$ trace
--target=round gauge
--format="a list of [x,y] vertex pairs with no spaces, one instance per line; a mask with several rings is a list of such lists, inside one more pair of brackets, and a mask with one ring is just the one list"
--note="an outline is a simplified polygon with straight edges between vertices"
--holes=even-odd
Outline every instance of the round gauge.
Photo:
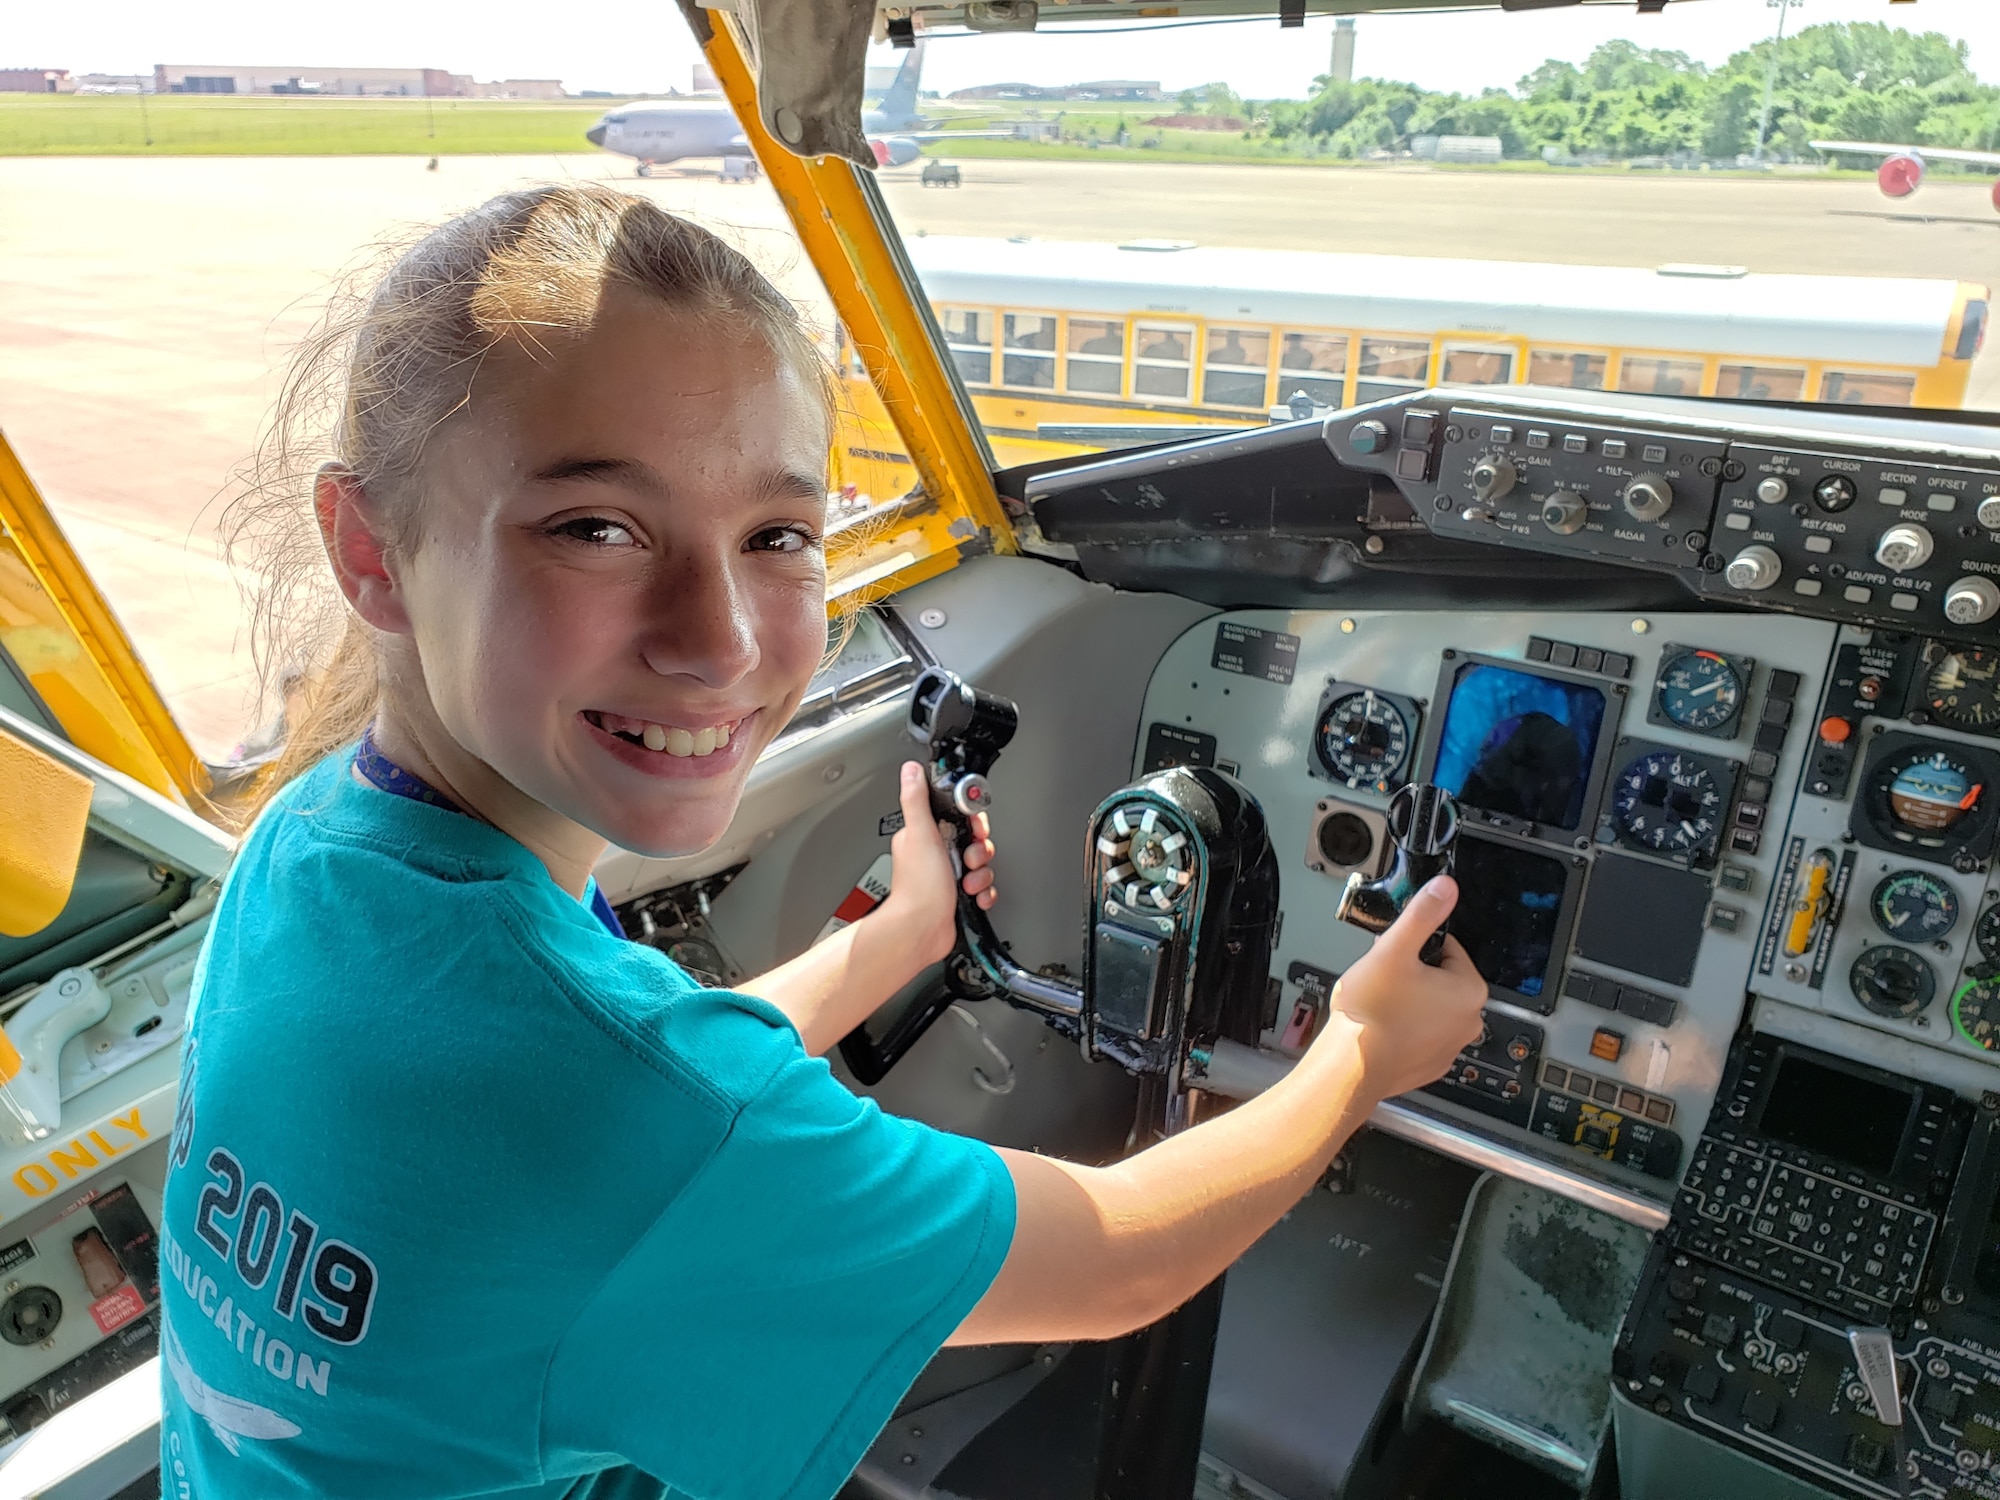
[[1975,925],[1973,934],[1975,943],[1982,957],[1989,962],[2000,962],[2000,905],[1993,905],[1982,912]]
[[1952,889],[1938,876],[1917,869],[1891,872],[1877,884],[1870,899],[1870,911],[1881,930],[1900,941],[1915,943],[1940,940],[1954,928],[1958,915],[1958,899]]
[[1342,695],[1327,706],[1315,732],[1322,761],[1333,777],[1352,787],[1384,788],[1402,769],[1410,752],[1411,728],[1401,708],[1385,697],[1366,689]]
[[1936,980],[1932,968],[1921,956],[1900,947],[1881,945],[1866,949],[1853,963],[1849,977],[1852,993],[1869,1011],[1895,1020],[1914,1017],[1927,1007],[1935,994]]
[[1698,733],[1711,733],[1732,721],[1741,707],[1744,685],[1736,668],[1723,656],[1703,649],[1682,652],[1663,665],[1657,688],[1660,711],[1673,723]]
[[1921,833],[1940,832],[1950,828],[1975,806],[1983,789],[1962,762],[1942,749],[1923,755],[1895,771],[1888,785],[1888,804],[1893,815],[1903,826]]
[[1648,751],[1626,765],[1615,780],[1612,797],[1612,816],[1620,832],[1636,846],[1669,855],[1686,855],[1706,847],[1715,837],[1723,811],[1724,795],[1709,767],[1694,757],[1667,750]]
[[1988,1051],[2000,1050],[2000,979],[1970,980],[1957,991],[1950,1004],[1950,1017],[1954,1030],[1966,1040]]
[[1115,810],[1103,826],[1096,845],[1108,864],[1102,879],[1109,895],[1122,898],[1129,908],[1169,911],[1193,880],[1190,837],[1156,807],[1132,803]]
[[1935,663],[1924,680],[1923,703],[1940,723],[1964,729],[1983,731],[2000,729],[2000,650],[1966,647],[1950,651]]

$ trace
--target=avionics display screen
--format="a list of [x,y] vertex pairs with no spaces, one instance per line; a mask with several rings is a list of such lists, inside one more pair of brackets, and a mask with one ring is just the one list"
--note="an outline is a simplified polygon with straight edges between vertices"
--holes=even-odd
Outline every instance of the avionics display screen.
[[1788,1053],[1782,1056],[1757,1124],[1761,1133],[1792,1145],[1828,1155],[1866,1171],[1885,1174],[1892,1167],[1916,1094],[1913,1090],[1870,1080]]
[[1461,893],[1449,927],[1489,984],[1532,999],[1540,998],[1549,984],[1569,872],[1563,860],[1462,832],[1455,846],[1455,874]]
[[1489,663],[1472,662],[1460,668],[1454,677],[1440,735],[1433,780],[1470,807],[1567,831],[1578,829],[1606,711],[1605,693],[1596,688]]

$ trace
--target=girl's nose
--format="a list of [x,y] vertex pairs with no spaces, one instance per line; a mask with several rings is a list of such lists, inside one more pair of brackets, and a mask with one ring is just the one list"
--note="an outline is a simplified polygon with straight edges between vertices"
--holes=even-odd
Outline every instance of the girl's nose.
[[660,676],[689,676],[710,689],[734,685],[756,667],[760,654],[749,600],[728,566],[697,565],[671,571],[658,592],[659,627],[648,634],[641,647],[642,660]]

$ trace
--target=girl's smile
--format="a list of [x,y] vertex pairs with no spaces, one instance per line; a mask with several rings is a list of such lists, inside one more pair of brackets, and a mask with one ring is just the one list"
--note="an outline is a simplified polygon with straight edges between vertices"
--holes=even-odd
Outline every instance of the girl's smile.
[[702,777],[722,775],[736,767],[751,736],[746,730],[761,713],[761,709],[692,729],[680,724],[668,726],[656,721],[586,710],[577,716],[605,750],[623,764],[657,777]]

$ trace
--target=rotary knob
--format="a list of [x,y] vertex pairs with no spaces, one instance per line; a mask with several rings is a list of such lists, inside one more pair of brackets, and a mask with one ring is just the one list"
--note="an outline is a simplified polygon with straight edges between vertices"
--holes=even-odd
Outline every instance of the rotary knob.
[[1625,509],[1632,518],[1644,522],[1656,521],[1665,515],[1672,505],[1674,496],[1670,482],[1664,476],[1647,471],[1637,476],[1624,487],[1621,497]]
[[1783,502],[1789,493],[1789,483],[1783,476],[1769,475],[1759,481],[1755,488],[1756,497],[1761,503],[1776,504]]
[[1477,460],[1470,474],[1470,484],[1474,496],[1483,501],[1497,500],[1513,489],[1519,477],[1513,462],[1503,456],[1489,455]]
[[1975,512],[1976,518],[1981,525],[1992,530],[2000,530],[2000,495],[1986,497],[1979,502]]
[[1375,419],[1367,419],[1352,426],[1348,435],[1350,445],[1358,454],[1371,454],[1385,449],[1389,443],[1389,432],[1385,423]]
[[1753,545],[1743,549],[1728,563],[1724,573],[1725,581],[1733,588],[1746,591],[1759,591],[1770,587],[1777,582],[1782,572],[1782,562],[1775,550],[1763,545]]
[[1912,523],[1900,523],[1887,529],[1879,539],[1874,555],[1878,564],[1892,572],[1905,573],[1922,566],[1931,558],[1934,547],[1933,539],[1926,528]]
[[1947,619],[1955,625],[1971,625],[1983,623],[2000,613],[2000,588],[1991,579],[1981,576],[1967,576],[1957,580],[1946,591],[1943,608]]
[[1556,491],[1545,500],[1541,512],[1542,523],[1558,535],[1571,535],[1582,529],[1586,522],[1588,513],[1587,504],[1581,495],[1572,491]]

